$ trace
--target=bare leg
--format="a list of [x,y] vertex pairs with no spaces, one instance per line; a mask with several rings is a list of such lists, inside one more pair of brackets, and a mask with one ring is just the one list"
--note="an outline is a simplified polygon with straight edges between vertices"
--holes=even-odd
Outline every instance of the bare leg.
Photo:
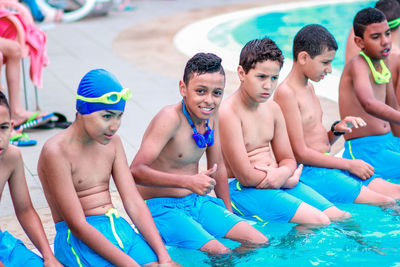
[[19,43],[15,41],[6,39],[0,37],[0,51],[5,59],[6,63],[6,77],[8,90],[11,118],[15,125],[18,125],[26,121],[33,113],[28,111],[23,108],[21,103],[20,96],[20,86],[21,54],[21,49]]
[[250,246],[257,247],[261,245],[264,245],[268,243],[268,238],[263,234],[253,227],[248,223],[244,221],[241,221],[235,225],[229,230],[225,236],[227,238],[246,244]]
[[231,253],[231,250],[215,239],[211,240],[201,247],[200,250],[206,252],[210,254],[227,254]]
[[351,214],[342,210],[339,209],[335,206],[331,206],[333,207],[328,208],[322,212],[327,215],[331,221],[337,221],[349,218],[351,217]]
[[302,202],[298,208],[295,214],[289,222],[303,224],[310,226],[319,226],[328,225],[330,224],[330,220],[327,215],[322,212],[314,207],[304,202]]
[[[396,203],[394,199],[393,198],[379,193],[372,190],[368,187],[362,186],[360,193],[354,202],[356,203],[367,204],[378,206],[387,205],[393,205]],[[373,183],[374,181],[370,182]]]
[[400,185],[388,182],[389,181],[384,180],[381,178],[376,178],[366,187],[376,192],[389,197],[393,198],[397,200],[400,199]]
[[3,58],[4,60],[3,55],[0,50],[0,90],[4,90],[4,88],[1,82],[1,71],[3,63]]

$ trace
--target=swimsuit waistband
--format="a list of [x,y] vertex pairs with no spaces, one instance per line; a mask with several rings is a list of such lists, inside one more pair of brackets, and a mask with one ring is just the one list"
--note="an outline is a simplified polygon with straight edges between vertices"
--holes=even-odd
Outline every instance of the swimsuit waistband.
[[200,196],[194,193],[193,193],[183,197],[164,197],[154,198],[148,199],[145,201],[147,205],[157,205],[183,203],[190,202],[192,203],[195,198]]
[[386,139],[393,137],[392,132],[388,132],[388,133],[380,135],[368,136],[351,139],[345,141],[345,145],[351,142],[352,146],[353,144],[360,145],[370,145],[375,142],[378,143],[384,141],[388,140]]
[[[115,208],[110,208],[107,212],[107,213],[99,215],[89,216],[86,217],[86,221],[90,224],[92,224],[104,222],[110,223],[110,216],[114,214],[115,218],[119,218],[120,216],[118,212]],[[68,230],[69,229],[65,221],[60,221],[55,224],[56,231]]]

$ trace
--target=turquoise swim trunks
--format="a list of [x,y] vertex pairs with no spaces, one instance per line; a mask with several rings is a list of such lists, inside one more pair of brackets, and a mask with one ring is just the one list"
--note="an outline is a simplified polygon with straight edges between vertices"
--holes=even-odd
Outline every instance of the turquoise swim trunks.
[[208,242],[216,238],[224,237],[231,228],[239,222],[243,220],[225,208],[224,202],[221,199],[209,196],[202,196],[195,194],[191,194],[181,198],[174,198],[168,197],[148,199],[146,202],[152,215],[156,225],[165,244],[190,249],[199,249]]
[[270,221],[279,222],[289,222],[295,214],[298,208],[303,201],[308,204],[322,211],[334,205],[308,186],[300,182],[294,188],[288,189],[259,189],[252,187],[244,187],[235,179],[229,183],[230,194],[234,213],[246,218],[263,223]]
[[24,244],[19,240],[14,237],[6,231],[2,232],[0,229],[0,260],[5,266],[9,267],[31,266],[35,267],[38,266],[43,267],[43,262],[42,258],[37,255],[33,252],[26,248]]
[[361,159],[368,163],[374,167],[376,176],[388,180],[393,180],[400,179],[400,167],[399,169],[400,155],[399,138],[393,136],[391,132],[383,135],[362,137],[345,141],[345,150],[342,157],[349,159]]
[[[141,265],[152,262],[156,262],[158,260],[156,255],[140,234],[137,234],[134,229],[126,220],[119,216],[115,209],[111,209],[104,215],[90,216],[86,217],[87,222],[103,234],[108,240],[127,254]],[[54,250],[56,258],[65,266],[114,266],[95,252],[71,233],[64,220],[55,224],[56,234],[54,244]]]
[[358,196],[360,192],[363,185],[366,186],[377,176],[374,175],[370,178],[366,180],[363,180],[359,178],[347,171],[336,169],[323,168],[319,167],[311,166],[304,165],[302,173],[300,180],[315,190],[320,194],[332,202],[347,203],[353,203]]

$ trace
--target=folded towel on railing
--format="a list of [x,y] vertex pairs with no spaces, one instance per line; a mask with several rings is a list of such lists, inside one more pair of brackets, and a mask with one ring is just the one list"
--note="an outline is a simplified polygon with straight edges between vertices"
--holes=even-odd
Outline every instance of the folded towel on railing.
[[15,40],[17,35],[17,31],[10,21],[4,18],[10,15],[16,16],[21,23],[25,31],[25,35],[26,43],[29,47],[30,65],[30,77],[32,81],[37,87],[42,88],[42,75],[43,67],[47,66],[49,62],[46,50],[46,34],[34,24],[27,24],[24,20],[18,13],[14,12],[4,9],[0,9],[0,36],[6,38]]

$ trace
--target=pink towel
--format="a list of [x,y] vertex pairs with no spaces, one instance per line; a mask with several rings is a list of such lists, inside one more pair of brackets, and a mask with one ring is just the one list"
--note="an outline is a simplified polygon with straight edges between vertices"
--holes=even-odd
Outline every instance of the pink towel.
[[15,40],[17,35],[16,29],[9,20],[5,18],[6,16],[13,15],[17,17],[21,23],[25,31],[26,44],[27,44],[29,48],[30,63],[30,77],[32,81],[37,87],[42,88],[42,74],[43,68],[49,64],[48,58],[46,50],[46,34],[40,29],[33,24],[26,24],[23,18],[18,14],[14,12],[4,9],[0,9],[0,35],[1,37]]

